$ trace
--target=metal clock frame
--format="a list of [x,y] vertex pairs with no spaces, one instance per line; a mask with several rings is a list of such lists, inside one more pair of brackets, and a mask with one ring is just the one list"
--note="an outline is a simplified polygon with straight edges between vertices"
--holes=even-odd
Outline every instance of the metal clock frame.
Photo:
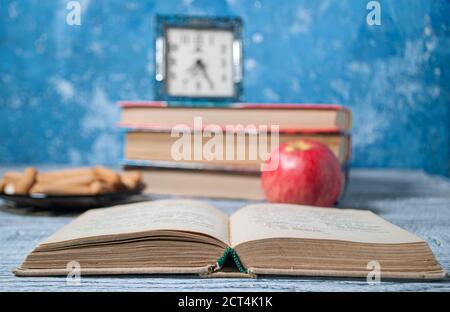
[[[243,87],[243,36],[242,34],[243,24],[241,19],[237,17],[216,17],[173,15],[157,15],[156,20],[155,55],[155,94],[156,100],[166,101],[213,102],[237,102],[241,98]],[[209,29],[228,30],[233,32],[233,72],[234,94],[232,97],[204,97],[200,96],[196,97],[188,96],[172,96],[167,93],[166,76],[167,67],[166,40],[166,29],[173,27],[199,29]]]

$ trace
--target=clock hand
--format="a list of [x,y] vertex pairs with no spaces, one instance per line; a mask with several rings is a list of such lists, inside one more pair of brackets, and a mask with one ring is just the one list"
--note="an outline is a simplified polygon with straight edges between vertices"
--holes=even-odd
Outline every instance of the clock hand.
[[206,69],[206,67],[204,63],[200,60],[197,60],[196,64],[197,66],[200,70],[205,78],[208,82],[210,86],[210,88],[214,88],[214,85]]
[[197,62],[195,63],[188,68],[187,71],[191,73],[194,77],[198,74],[199,70],[199,68]]

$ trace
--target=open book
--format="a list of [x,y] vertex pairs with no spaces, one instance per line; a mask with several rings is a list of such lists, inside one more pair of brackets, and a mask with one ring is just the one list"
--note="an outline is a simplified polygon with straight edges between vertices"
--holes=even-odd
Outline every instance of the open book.
[[244,207],[230,217],[208,203],[190,200],[162,200],[150,202],[144,202],[88,211],[60,230],[39,245],[14,272],[20,276],[35,276],[66,275],[69,271],[68,264],[75,260],[80,264],[81,274],[198,274],[206,276],[220,275],[225,263],[232,263],[239,275],[289,275],[355,277],[366,277],[372,268],[367,269],[370,262],[377,261],[380,266],[382,278],[440,279],[445,277],[446,273],[436,260],[426,242],[414,235],[388,222],[368,211],[322,208],[277,204],[255,204]]

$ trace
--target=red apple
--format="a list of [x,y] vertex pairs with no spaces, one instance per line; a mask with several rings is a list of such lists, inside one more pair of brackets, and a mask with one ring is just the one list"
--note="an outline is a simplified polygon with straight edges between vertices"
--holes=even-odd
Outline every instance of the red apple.
[[274,170],[263,170],[262,175],[262,187],[268,202],[281,203],[299,204],[326,207],[333,206],[338,200],[342,190],[344,178],[339,161],[330,149],[325,145],[317,141],[303,139],[282,144],[275,150],[271,154],[267,164],[275,157],[279,157],[279,166]]

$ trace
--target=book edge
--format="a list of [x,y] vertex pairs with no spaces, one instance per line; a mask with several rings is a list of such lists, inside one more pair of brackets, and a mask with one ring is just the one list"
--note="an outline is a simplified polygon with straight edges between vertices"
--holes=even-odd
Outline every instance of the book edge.
[[[137,160],[124,159],[120,163],[121,166],[127,169],[134,170],[143,170],[147,169],[154,170],[178,170],[193,171],[216,172],[235,174],[243,174],[257,176],[261,174],[261,170],[248,169],[238,166],[216,165],[197,163],[166,161]],[[351,160],[341,164],[341,168],[345,175],[350,169],[351,167]]]
[[[164,132],[162,133],[170,132],[179,125],[162,125],[146,123],[119,122],[115,125],[121,129],[128,132],[158,132],[156,133]],[[330,134],[347,136],[351,135],[351,128],[340,128],[336,127],[324,128],[303,128],[299,127],[297,128],[280,128],[278,132],[282,134]],[[206,125],[201,128],[195,128],[191,126],[186,125],[189,130],[194,131],[203,131],[208,130]],[[253,133],[253,131],[249,131],[244,129],[244,131],[233,131],[236,133]],[[224,131],[227,130],[225,125],[218,126]],[[270,134],[270,129],[266,129]]]
[[[370,271],[348,271],[326,270],[291,269],[273,269],[250,267],[249,266],[248,271],[249,274],[258,276],[262,275],[271,276],[296,276],[319,277],[355,278],[367,278]],[[448,278],[448,272],[442,268],[442,270],[438,272],[389,272],[385,273],[381,272],[381,279],[394,279],[417,280],[422,281],[431,280],[429,281],[438,280],[442,280]]]
[[[248,268],[246,272],[228,272],[214,271],[212,265],[194,270],[190,268],[124,268],[86,269],[81,271],[81,276],[112,275],[196,275],[206,278],[257,278],[261,276],[279,276],[302,277],[316,277],[353,278],[367,278],[369,271],[338,271],[334,270],[278,269],[268,269],[252,267]],[[400,280],[408,280],[406,281],[416,280],[420,282],[445,280],[449,277],[447,271],[443,269],[439,272],[421,272],[413,273],[397,272],[381,273],[381,280],[385,279]],[[12,270],[16,277],[22,277],[66,276],[72,272],[64,269],[24,269],[19,267]]]
[[[80,269],[80,275],[141,275],[139,274],[148,275],[182,274],[198,274],[198,275],[210,273],[216,265],[206,265],[208,266],[194,268],[190,267],[159,267],[125,268],[92,268]],[[22,277],[45,276],[66,276],[72,272],[72,270],[62,269],[29,269],[20,267],[12,268],[12,272],[17,276]]]
[[134,108],[138,107],[159,108],[164,107],[185,108],[189,109],[196,108],[204,108],[219,109],[223,108],[240,109],[296,109],[300,110],[305,109],[309,110],[312,109],[328,110],[341,111],[341,110],[350,112],[350,109],[340,104],[331,104],[325,103],[321,104],[317,103],[275,103],[271,102],[263,103],[222,103],[222,105],[214,106],[210,105],[216,103],[209,102],[201,103],[196,103],[193,105],[189,102],[186,103],[182,102],[150,101],[140,100],[135,101],[118,101],[117,105],[122,108]]

